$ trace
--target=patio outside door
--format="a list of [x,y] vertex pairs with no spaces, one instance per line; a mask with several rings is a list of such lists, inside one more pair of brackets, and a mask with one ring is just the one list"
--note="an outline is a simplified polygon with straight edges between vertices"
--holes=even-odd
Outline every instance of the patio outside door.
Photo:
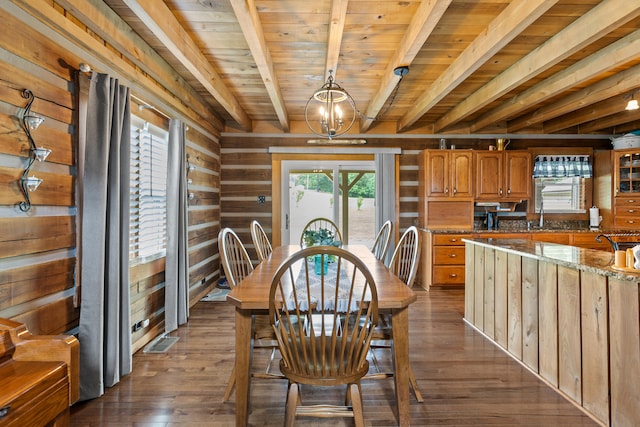
[[283,201],[282,243],[287,244],[298,244],[304,227],[312,218],[323,217],[333,220],[341,230],[344,244],[362,244],[372,246],[377,229],[376,216],[375,165],[373,161],[358,161],[347,163],[336,161],[284,161],[282,179]]

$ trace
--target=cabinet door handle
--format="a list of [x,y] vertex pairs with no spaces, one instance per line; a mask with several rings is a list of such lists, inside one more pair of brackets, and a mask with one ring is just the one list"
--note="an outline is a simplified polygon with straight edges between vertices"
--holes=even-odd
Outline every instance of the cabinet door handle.
[[501,187],[499,190],[499,195],[503,195],[503,191]]
[[450,238],[450,242],[454,243],[458,241],[458,239],[456,238]]
[[628,209],[627,212],[630,213],[634,213],[635,211],[635,209]]
[[0,408],[0,418],[3,418],[8,415],[10,410],[10,406],[3,406],[5,407]]
[[453,192],[454,195],[457,194],[457,189],[455,188],[454,187]]
[[509,188],[507,191],[507,194],[511,194],[511,190]]
[[458,275],[453,273],[448,275],[450,276],[448,277],[452,278],[456,278],[457,276]]
[[453,253],[449,255],[451,258],[455,258],[456,256],[457,255]]
[[630,203],[636,203],[636,200],[628,200],[625,202]]
[[448,186],[447,188],[446,186],[444,191],[446,195],[447,193],[448,195],[449,191]]

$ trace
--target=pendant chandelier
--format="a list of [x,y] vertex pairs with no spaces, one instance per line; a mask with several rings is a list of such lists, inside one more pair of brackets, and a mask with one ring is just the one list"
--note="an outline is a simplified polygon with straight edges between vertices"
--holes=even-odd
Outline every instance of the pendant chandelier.
[[326,82],[320,89],[316,90],[308,101],[305,108],[305,120],[309,128],[314,134],[331,139],[347,132],[353,125],[356,119],[357,114],[357,110],[355,102],[348,92],[334,81],[333,71],[329,69],[329,76]]

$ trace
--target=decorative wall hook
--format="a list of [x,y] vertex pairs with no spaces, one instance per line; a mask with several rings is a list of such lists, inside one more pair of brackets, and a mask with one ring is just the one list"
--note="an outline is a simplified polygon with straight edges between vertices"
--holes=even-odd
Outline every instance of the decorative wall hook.
[[21,94],[23,98],[28,99],[27,105],[18,115],[23,129],[29,142],[29,157],[26,169],[24,170],[19,182],[21,191],[26,201],[19,202],[18,206],[21,211],[26,212],[30,210],[31,204],[29,193],[35,191],[43,181],[43,180],[34,176],[29,176],[30,170],[34,162],[37,160],[41,162],[45,161],[52,150],[42,147],[37,147],[30,131],[37,129],[45,119],[37,114],[31,112],[31,107],[35,98],[32,92],[28,89],[24,89]]

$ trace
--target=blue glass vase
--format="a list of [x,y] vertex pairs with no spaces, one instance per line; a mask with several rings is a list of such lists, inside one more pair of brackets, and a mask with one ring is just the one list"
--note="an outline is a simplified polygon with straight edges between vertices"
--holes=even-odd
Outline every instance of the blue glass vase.
[[319,254],[314,256],[314,271],[316,275],[322,275],[322,269],[325,275],[326,275],[328,271],[328,257],[324,255],[324,262],[322,262],[322,255]]

